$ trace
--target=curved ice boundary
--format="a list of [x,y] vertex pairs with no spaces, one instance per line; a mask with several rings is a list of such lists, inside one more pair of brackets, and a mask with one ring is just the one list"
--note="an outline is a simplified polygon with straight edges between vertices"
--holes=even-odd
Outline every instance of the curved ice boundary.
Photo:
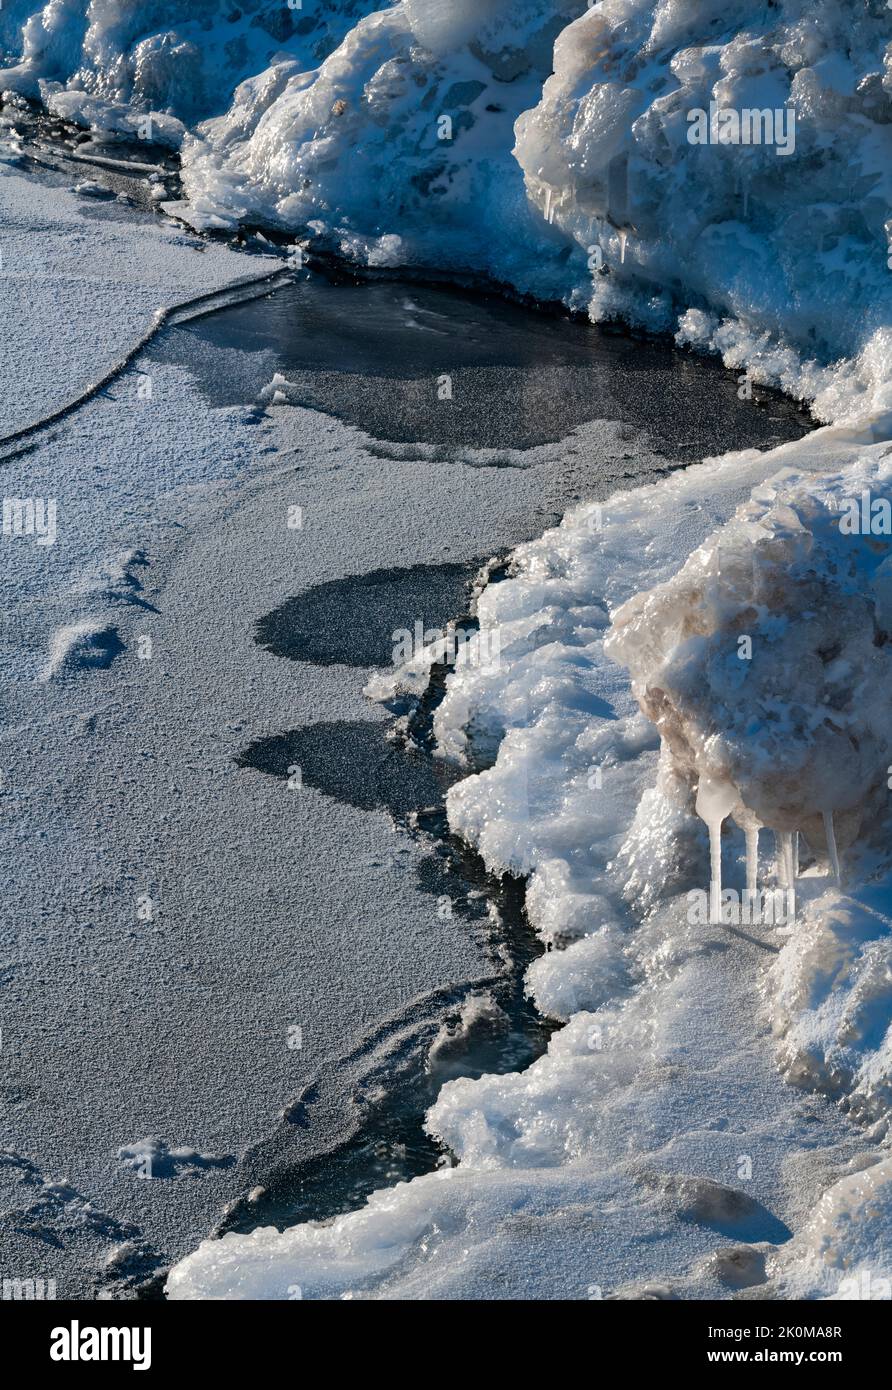
[[488,274],[524,292],[565,302],[599,320],[618,316],[666,333],[811,402],[821,420],[852,419],[888,404],[892,335],[892,277],[888,265],[892,218],[892,12],[882,0],[640,0],[429,0],[332,0],[305,10],[253,0],[158,0],[144,7],[113,0],[8,0],[0,12],[0,49],[10,54],[0,85],[38,98],[68,119],[139,135],[145,115],[154,113],[153,136],[181,145],[187,202],[176,210],[198,227],[231,228],[246,220],[313,235],[317,244],[373,266],[422,266]]
[[[485,587],[477,602],[482,660],[465,646],[434,720],[439,748],[470,772],[448,795],[449,824],[479,850],[491,870],[527,875],[529,917],[549,949],[528,971],[527,988],[541,1011],[566,1022],[542,1057],[523,1073],[447,1082],[426,1123],[451,1148],[459,1165],[374,1195],[363,1209],[330,1222],[208,1241],[170,1273],[170,1297],[354,1297],[726,1296],[738,1284],[767,1285],[779,1296],[849,1297],[849,1279],[892,1277],[892,1227],[887,1219],[892,1169],[884,1139],[892,1079],[892,988],[887,797],[892,471],[885,420],[858,428],[831,427],[767,454],[745,452],[686,469],[659,483],[575,509],[558,527],[513,553],[511,578]],[[708,830],[696,810],[699,784],[735,787],[737,818],[803,831],[796,923],[729,929],[690,907],[710,881]],[[829,1093],[865,1123],[832,1134],[819,1160],[801,1096],[810,1089]],[[726,884],[742,895],[748,865],[744,835],[727,816],[719,843]],[[418,689],[418,663],[372,683],[371,694],[398,702]],[[822,811],[839,823],[842,887],[830,876]],[[765,833],[754,871],[768,888],[779,883],[774,845]],[[863,530],[861,520],[883,514],[889,508],[889,530]],[[752,639],[752,659],[739,657],[741,631]],[[611,653],[634,666],[634,690]],[[727,1171],[731,1157],[750,1162],[751,1173]],[[775,1032],[784,1082],[769,1043]]]

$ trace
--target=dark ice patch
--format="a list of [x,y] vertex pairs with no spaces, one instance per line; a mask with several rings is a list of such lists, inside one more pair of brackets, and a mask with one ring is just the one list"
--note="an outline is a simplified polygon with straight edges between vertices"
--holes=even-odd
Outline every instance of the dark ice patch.
[[293,768],[299,768],[301,781],[342,802],[366,810],[385,809],[402,819],[417,809],[441,802],[448,784],[458,775],[442,763],[433,760],[410,748],[404,748],[387,739],[388,724],[369,721],[335,721],[315,724],[253,741],[237,760],[238,765],[282,778],[291,777]]
[[356,667],[387,666],[393,662],[395,633],[404,628],[412,632],[417,621],[427,629],[445,630],[449,621],[466,610],[470,584],[479,567],[479,561],[378,570],[316,585],[282,604],[256,623],[255,640],[274,655],[326,665],[343,664]]
[[[667,458],[683,462],[744,447],[764,447],[802,436],[809,423],[792,402],[759,387],[752,401],[739,399],[737,374],[713,360],[680,352],[671,342],[638,339],[616,329],[530,311],[491,292],[475,292],[381,280],[358,283],[350,276],[312,272],[289,288],[157,335],[147,353],[152,359],[185,365],[215,406],[256,402],[276,371],[291,384],[282,391],[288,402],[327,413],[386,443],[438,445],[453,451],[472,449],[523,450],[561,441],[586,422],[606,418],[646,432],[649,443]],[[598,459],[588,460],[588,492],[599,483]]]

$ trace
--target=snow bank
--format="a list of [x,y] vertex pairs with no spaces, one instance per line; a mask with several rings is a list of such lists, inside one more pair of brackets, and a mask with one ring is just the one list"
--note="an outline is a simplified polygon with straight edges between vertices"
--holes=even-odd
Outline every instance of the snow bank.
[[777,1257],[772,1270],[780,1297],[797,1299],[825,1298],[837,1301],[888,1301],[892,1296],[892,1159],[883,1159],[838,1181],[823,1195],[811,1220]]
[[[819,365],[857,356],[869,345],[873,363],[861,363],[862,410],[880,404],[888,391],[891,288],[888,266],[891,13],[883,3],[795,0],[755,8],[749,0],[603,0],[558,36],[554,71],[537,106],[518,120],[516,152],[531,196],[547,217],[578,244],[600,252],[608,273],[595,275],[591,311],[595,318],[620,310],[652,328],[672,329],[679,303],[696,311],[682,320],[681,334],[803,395],[815,397],[821,390]],[[828,401],[823,418],[840,418]]]
[[889,246],[892,14],[879,0],[783,0],[754,14],[750,0],[606,0],[588,9],[578,0],[496,0],[474,7],[406,0],[360,22],[315,72],[279,62],[242,85],[228,114],[203,126],[185,150],[189,216],[201,225],[232,225],[245,218],[304,228],[349,257],[385,265],[420,263],[486,272],[521,289],[587,309],[594,320],[621,315],[752,371],[755,378],[812,400],[820,419],[853,418],[889,404],[892,286],[887,262]]
[[220,0],[160,0],[134,5],[121,0],[51,0],[40,9],[33,0],[7,0],[0,11],[0,62],[6,52],[10,65],[0,70],[0,87],[42,100],[58,115],[95,127],[139,134],[143,115],[156,113],[152,138],[181,139],[185,126],[226,109],[236,85],[280,57],[300,68],[317,65],[360,17],[388,0],[327,0],[326,5],[307,8],[265,4],[262,0],[241,0],[238,5]]
[[[722,832],[730,815],[747,840],[747,887],[757,890],[759,828],[775,830],[777,882],[799,889],[803,912],[770,973],[766,995],[785,1074],[795,1084],[840,1096],[851,1113],[885,1133],[892,1113],[892,952],[889,839],[892,732],[888,695],[892,670],[892,463],[882,448],[868,451],[839,471],[820,475],[787,469],[755,491],[725,526],[697,548],[673,579],[634,596],[615,613],[606,652],[630,667],[637,699],[661,735],[668,774],[710,830],[714,900],[721,904]],[[828,876],[846,884],[825,891]],[[811,863],[801,880],[798,866]]]
[[[549,72],[554,38],[561,26],[583,9],[582,0],[489,0],[486,4],[447,4],[437,0],[407,0],[362,20],[316,72],[303,72],[293,64],[279,64],[240,87],[226,117],[206,124],[186,149],[185,178],[190,220],[259,220],[289,227],[307,226],[349,257],[387,265],[422,263],[479,269],[518,283],[533,269],[531,251],[550,239],[527,199],[519,167],[511,156],[514,120],[537,99]],[[536,278],[540,292],[556,294],[563,288],[557,260],[566,257],[565,238],[552,238],[550,262]]]
[[[887,1135],[892,1114],[892,884],[889,877],[875,874],[867,887],[846,895],[832,888],[805,905],[796,927],[771,970],[765,987],[783,1070],[790,1084],[839,1097],[848,1111],[877,1136]],[[869,861],[861,871],[867,876],[871,867]]]

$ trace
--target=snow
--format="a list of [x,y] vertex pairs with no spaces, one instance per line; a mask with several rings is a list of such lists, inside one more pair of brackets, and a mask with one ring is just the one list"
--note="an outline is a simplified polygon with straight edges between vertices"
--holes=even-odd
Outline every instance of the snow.
[[16,380],[16,391],[4,393],[0,410],[0,442],[83,393],[119,363],[141,339],[150,337],[159,323],[159,312],[199,294],[221,290],[248,276],[277,270],[276,260],[258,257],[251,266],[229,248],[208,245],[172,226],[146,221],[140,225],[138,256],[134,254],[134,223],[110,209],[100,219],[85,220],[80,197],[64,189],[36,183],[0,160],[0,219],[2,223],[2,281],[6,312],[0,348],[0,370],[5,380]]
[[42,7],[33,0],[5,0],[0,17],[0,61],[7,52],[10,65],[0,69],[0,87],[42,100],[56,114],[99,129],[146,136],[145,117],[152,116],[151,138],[178,146],[188,125],[224,109],[238,83],[261,71],[278,55],[297,65],[311,66],[332,49],[356,19],[387,0],[332,0],[305,13],[284,4],[272,8],[260,0],[244,0],[238,5],[215,0],[162,0],[135,6],[123,0],[51,0]]
[[42,675],[42,680],[48,680],[67,670],[95,667],[102,668],[109,666],[122,647],[116,629],[101,619],[86,618],[59,628],[52,636],[47,664]]
[[[889,63],[892,11],[877,3],[851,10],[837,0],[783,0],[754,14],[748,0],[600,0],[488,0],[483,6],[432,0],[343,0],[307,15],[250,1],[236,9],[208,0],[198,7],[167,0],[133,12],[114,0],[53,0],[41,10],[18,0],[4,8],[0,37],[21,60],[0,73],[0,87],[40,97],[51,110],[88,125],[146,136],[138,121],[156,112],[155,138],[182,144],[186,203],[178,210],[198,227],[230,228],[245,220],[312,233],[318,244],[374,266],[422,265],[490,275],[524,292],[559,299],[599,319],[621,316],[688,342],[814,403],[819,419],[856,418],[889,405],[892,287],[888,266],[890,183]],[[691,139],[702,112],[703,140]]]
[[[251,5],[225,23],[215,5],[159,4],[137,18],[116,3],[53,1],[37,14],[18,0],[0,21],[13,60],[0,83],[73,120],[132,135],[153,112],[159,139],[182,145],[184,201],[172,209],[199,229],[232,230],[245,221],[312,235],[315,245],[377,268],[422,267],[492,277],[520,291],[661,333],[810,403],[827,427],[804,442],[710,460],[658,483],[571,510],[560,526],[513,552],[509,577],[478,593],[479,632],[450,671],[433,726],[440,753],[466,772],[448,793],[449,822],[493,871],[526,877],[528,918],[548,949],[527,971],[526,990],[541,1012],[564,1025],[525,1072],[447,1079],[425,1121],[457,1164],[383,1192],[334,1221],[206,1241],[170,1273],[170,1297],[493,1297],[638,1297],[648,1285],[668,1296],[717,1297],[746,1286],[782,1297],[863,1297],[862,1281],[892,1279],[887,1144],[892,1048],[887,781],[892,751],[886,707],[892,591],[889,530],[840,524],[851,499],[892,499],[888,446],[892,413],[892,280],[889,273],[892,11],[878,3],[784,0],[754,12],[747,0],[501,0],[336,6],[322,31],[272,33]],[[66,612],[32,662],[51,703],[109,648],[108,618]],[[85,305],[105,331],[117,308],[112,290],[56,274],[58,309],[41,304],[36,356]],[[768,884],[796,894],[795,922],[719,921],[726,895]],[[491,1002],[478,990],[436,1035],[430,1064],[447,1076],[454,1040],[490,1025]],[[442,645],[369,682],[367,692],[390,703],[420,696]],[[118,331],[120,344],[152,329],[156,270],[136,281]],[[267,431],[294,417],[282,374],[273,379]],[[1,188],[18,191],[19,144],[11,131]],[[38,371],[21,420],[45,410],[46,376]],[[190,483],[225,482],[199,448]],[[754,113],[768,113],[773,138],[743,139]],[[225,420],[235,453],[244,458],[243,419]],[[111,331],[103,350],[113,365],[122,349]],[[68,357],[71,390],[89,388]],[[102,265],[117,253],[106,223]],[[166,232],[148,262],[162,269]],[[709,913],[690,909],[709,890]]]
[[[311,224],[318,239],[355,258],[391,265],[419,263],[486,272],[522,290],[563,300],[599,319],[619,314],[715,351],[761,380],[814,400],[821,419],[888,404],[892,289],[887,264],[890,151],[884,54],[892,39],[892,14],[877,5],[853,18],[834,0],[787,0],[754,19],[750,5],[612,0],[594,6],[527,0],[470,11],[401,4],[364,19],[313,74],[272,70],[241,93],[228,115],[207,125],[188,143],[184,173],[192,218],[252,218],[295,227]],[[795,111],[795,148],[782,157],[774,145],[690,145],[686,115],[714,101],[729,108]],[[444,114],[452,120],[448,139],[437,122]],[[604,271],[592,274],[594,252]]]
[[[892,759],[886,692],[892,678],[887,592],[892,554],[892,471],[888,460],[870,455],[829,476],[784,473],[757,490],[727,525],[695,551],[672,580],[638,594],[615,613],[607,653],[630,668],[636,696],[668,749],[675,776],[697,790],[697,812],[708,823],[721,823],[730,813],[744,830],[749,821],[781,833],[804,831],[813,852],[826,859],[830,850],[824,816],[831,817],[840,850],[878,831],[888,804],[887,769]],[[884,528],[850,531],[848,503],[866,495],[890,514]]]
[[851,1115],[883,1137],[888,1130],[892,1092],[892,1030],[890,1016],[890,984],[892,980],[892,942],[889,906],[890,878],[880,870],[869,877],[867,885],[844,893],[831,886],[805,905],[802,916],[771,970],[768,982],[775,1031],[780,1041],[779,1061],[790,1084],[818,1089],[840,1097]]
[[[483,8],[404,0],[398,5],[329,9],[325,33],[294,34],[275,45],[246,13],[234,26],[241,43],[195,41],[205,17],[186,17],[175,4],[159,7],[159,31],[146,38],[141,21],[123,25],[114,5],[91,5],[87,32],[75,9],[34,19],[15,85],[32,92],[38,72],[49,106],[75,119],[103,123],[89,102],[110,101],[132,116],[153,103],[184,122],[184,213],[198,226],[226,228],[246,219],[311,232],[319,244],[374,266],[417,264],[486,273],[525,292],[562,300],[600,319],[621,315],[707,351],[813,402],[820,419],[852,418],[888,404],[890,284],[887,262],[890,164],[886,51],[892,39],[892,14],[877,4],[851,15],[837,0],[785,0],[753,17],[750,4],[666,0],[605,0],[590,8],[575,0],[490,0]],[[735,144],[717,136],[717,113],[768,112],[786,140]],[[713,113],[708,143],[690,142],[692,113]]]
[[[50,414],[53,422],[4,449],[4,497],[56,502],[54,544],[36,530],[2,536],[2,609],[4,854],[16,882],[3,907],[4,1054],[16,1081],[0,1145],[0,1228],[9,1264],[40,1278],[49,1241],[60,1294],[117,1296],[198,1244],[229,1203],[267,1177],[270,1148],[281,1162],[311,1162],[360,1135],[388,1078],[424,1060],[436,1038],[433,1078],[455,1074],[449,1051],[498,1023],[483,1005],[460,1011],[466,992],[482,996],[506,967],[491,951],[489,919],[442,921],[429,883],[437,868],[426,840],[397,827],[384,805],[351,804],[305,781],[301,790],[237,762],[249,743],[321,723],[331,757],[358,778],[370,768],[337,733],[357,723],[383,742],[389,721],[361,694],[371,668],[289,660],[255,642],[257,621],[318,585],[336,588],[393,565],[467,566],[538,533],[586,479],[603,493],[631,473],[658,476],[673,455],[627,423],[595,420],[548,445],[463,462],[464,445],[389,447],[330,414],[290,404],[264,409],[261,386],[284,376],[288,344],[322,320],[328,340],[354,342],[358,312],[380,330],[385,296],[333,289],[283,313],[280,337],[249,348],[225,340],[226,315],[196,322],[188,316],[237,296],[241,281],[279,269],[280,260],[241,255],[108,202],[92,203],[13,171],[0,178],[23,247],[41,241],[48,254],[3,333],[17,390],[8,394],[4,429],[22,430]],[[380,338],[347,380],[351,397],[367,401],[434,335],[406,327],[405,290],[393,286],[391,363],[381,362]],[[436,316],[419,290],[413,315],[500,358],[501,310],[440,296]],[[181,1150],[236,1160],[146,1182],[118,1153],[153,1143],[162,1161]],[[525,347],[516,399],[537,399],[540,360]],[[91,661],[96,633],[118,634],[110,665]],[[409,612],[391,626],[413,628],[417,612],[409,583]],[[274,319],[277,301],[260,300],[255,320]],[[303,1027],[303,1048],[285,1046],[290,1024]],[[525,343],[539,343],[538,321],[524,320]],[[286,525],[292,507],[304,510],[299,531]],[[208,383],[224,381],[224,404],[216,403]],[[86,389],[119,366],[99,393]],[[124,1252],[106,1266],[110,1244]]]
[[202,1153],[188,1145],[173,1146],[153,1135],[143,1139],[120,1147],[118,1156],[124,1165],[149,1181],[195,1174],[209,1167],[230,1166],[236,1161],[232,1155],[223,1156]]
[[835,1183],[822,1197],[812,1218],[776,1259],[773,1271],[781,1297],[796,1299],[827,1298],[837,1301],[888,1301],[892,1295],[890,1276],[892,1259],[892,1160],[885,1158]]

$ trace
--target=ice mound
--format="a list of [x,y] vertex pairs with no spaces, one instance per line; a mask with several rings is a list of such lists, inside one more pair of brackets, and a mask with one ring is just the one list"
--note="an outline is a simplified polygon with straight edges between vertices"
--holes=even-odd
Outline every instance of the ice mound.
[[674,1175],[654,1179],[654,1185],[660,1188],[668,1202],[672,1204],[681,1220],[714,1227],[724,1234],[746,1239],[748,1232],[752,1229],[754,1239],[758,1239],[765,1216],[764,1209],[752,1197],[738,1189],[707,1179]]
[[800,918],[769,973],[765,991],[768,1008],[779,1043],[780,1063],[789,1083],[838,1097],[853,1117],[879,1134],[888,1132],[892,1110],[892,935],[889,912],[892,884],[887,876],[869,883],[856,896],[831,889],[805,904]]
[[519,289],[586,309],[594,320],[620,316],[664,332],[813,403],[820,419],[850,418],[890,405],[892,290],[888,269],[892,183],[885,146],[889,122],[892,13],[880,4],[862,4],[854,14],[837,0],[782,0],[754,15],[749,0],[604,0],[591,8],[573,0],[490,0],[483,6],[406,0],[360,21],[315,72],[281,59],[243,83],[226,115],[204,124],[184,152],[190,219],[213,227],[253,219],[310,231],[331,249],[373,265],[425,264],[487,273]]
[[[682,337],[724,352],[730,364],[750,365],[757,374],[811,398],[830,388],[819,370],[840,357],[856,359],[871,341],[885,359],[885,372],[865,359],[858,371],[863,408],[887,398],[892,285],[887,265],[891,166],[882,154],[891,118],[892,14],[883,3],[847,5],[837,0],[787,0],[755,8],[749,0],[603,0],[562,31],[555,44],[554,69],[538,104],[518,119],[516,151],[529,192],[546,219],[592,255],[591,316],[629,314],[650,328],[673,329],[678,302],[696,314],[679,325]],[[840,418],[829,398],[821,417]]]
[[[185,180],[190,220],[201,225],[204,218],[261,221],[294,228],[307,226],[341,254],[379,266],[419,262],[488,271],[499,278],[520,280],[532,245],[541,259],[567,252],[563,238],[551,238],[526,198],[520,171],[510,154],[515,118],[525,106],[536,101],[550,69],[554,34],[583,8],[583,0],[490,0],[484,5],[433,0],[408,0],[363,19],[314,73],[290,63],[278,63],[240,86],[227,116],[204,125],[185,151]],[[559,292],[559,268],[553,265],[541,278],[547,293]]]
[[635,597],[615,612],[605,651],[629,667],[641,707],[658,729],[679,779],[687,784],[712,835],[714,867],[718,865],[720,825],[729,814],[748,835],[753,857],[759,826],[772,827],[790,861],[782,876],[792,881],[793,834],[803,832],[813,853],[838,869],[837,852],[870,835],[888,805],[888,769],[892,761],[892,723],[888,695],[892,671],[892,466],[883,458],[822,479],[790,472],[759,488],[728,523],[694,552],[674,578]]
[[836,1301],[888,1301],[892,1295],[892,1159],[885,1158],[838,1181],[824,1193],[811,1220],[777,1256],[768,1267],[778,1296],[794,1299],[830,1299]]
[[154,137],[178,143],[186,126],[225,109],[238,82],[265,69],[279,55],[307,68],[319,64],[357,20],[388,0],[331,0],[303,11],[283,4],[272,7],[260,0],[241,0],[238,5],[218,0],[155,0],[150,4],[131,5],[124,0],[50,0],[41,9],[35,0],[7,0],[0,9],[0,64],[6,55],[9,66],[0,69],[0,89],[13,89],[44,101],[61,116],[93,126],[138,134],[140,113],[156,113]]

